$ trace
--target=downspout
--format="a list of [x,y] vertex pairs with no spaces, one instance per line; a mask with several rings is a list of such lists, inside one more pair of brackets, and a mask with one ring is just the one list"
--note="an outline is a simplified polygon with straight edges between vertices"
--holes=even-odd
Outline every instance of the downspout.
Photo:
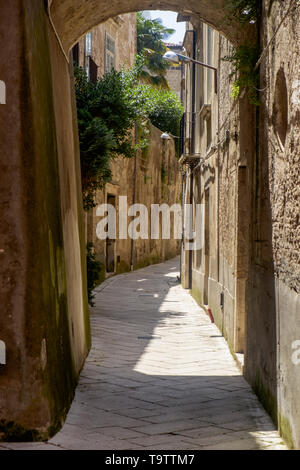
[[[196,76],[196,65],[194,62],[192,65],[192,132],[191,153],[194,154],[195,152],[195,98]],[[196,59],[196,31],[192,29],[193,35],[193,53],[192,57],[195,61]]]
[[[220,286],[220,160],[221,148],[218,144],[217,161],[217,281]],[[217,138],[219,142],[221,137],[220,134],[220,88],[219,90],[220,78],[218,81],[218,87],[217,94],[218,92],[217,103],[217,109],[218,117],[217,115],[218,134]],[[222,290],[220,296],[220,307],[222,311],[222,316],[221,314],[222,322],[221,331],[224,336],[224,296],[223,285]],[[219,42],[218,65],[218,70],[221,71],[221,38],[219,34]],[[224,282],[224,279],[221,280]]]
[[[134,164],[133,185],[133,200],[132,204],[134,205],[136,202],[136,190],[137,170],[137,149],[135,151],[134,160]],[[133,271],[134,263],[134,240],[132,235],[131,237],[131,254],[130,267],[131,271]],[[137,147],[138,139],[138,125],[139,124],[135,123],[135,128],[134,132],[135,136],[135,144]]]

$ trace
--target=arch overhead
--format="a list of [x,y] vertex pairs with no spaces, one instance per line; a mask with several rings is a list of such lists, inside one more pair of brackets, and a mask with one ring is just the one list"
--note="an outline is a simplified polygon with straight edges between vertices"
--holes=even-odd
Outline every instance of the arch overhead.
[[59,36],[66,54],[74,44],[88,31],[97,25],[113,17],[126,13],[144,10],[166,10],[175,11],[189,16],[194,15],[198,16],[202,21],[213,27],[226,36],[231,43],[236,44],[243,40],[249,33],[248,28],[243,28],[234,21],[228,18],[228,0],[184,0],[167,0],[162,2],[158,0],[112,0],[108,2],[105,0],[49,0],[49,9],[53,23]]

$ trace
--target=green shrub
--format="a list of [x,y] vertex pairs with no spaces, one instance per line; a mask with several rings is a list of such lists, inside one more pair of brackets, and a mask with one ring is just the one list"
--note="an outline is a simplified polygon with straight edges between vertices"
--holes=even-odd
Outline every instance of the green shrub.
[[[258,106],[260,103],[258,98],[259,72],[255,67],[259,57],[259,43],[254,44],[246,41],[244,43],[239,45],[230,56],[227,56],[222,59],[232,63],[233,69],[231,76],[237,75],[232,88],[232,96],[236,99],[244,88],[246,90],[250,103]],[[245,27],[245,23],[258,24],[261,17],[262,5],[261,0],[227,0],[226,4],[228,15],[228,20],[230,21],[234,20],[240,23],[241,27]]]
[[95,83],[89,82],[83,69],[76,67],[75,72],[75,86],[77,102],[78,124],[79,133],[83,199],[84,209],[88,210],[95,206],[94,197],[97,190],[102,188],[111,179],[110,160],[118,155],[122,155],[126,157],[132,157],[135,151],[132,139],[132,129],[137,116],[134,103],[129,101],[123,86],[121,75],[114,70]]

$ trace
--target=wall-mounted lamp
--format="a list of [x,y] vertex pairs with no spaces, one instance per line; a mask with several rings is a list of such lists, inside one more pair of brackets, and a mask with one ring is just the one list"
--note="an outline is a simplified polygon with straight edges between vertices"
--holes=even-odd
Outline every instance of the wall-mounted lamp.
[[162,133],[160,138],[163,140],[169,140],[171,139],[170,135],[166,132]]
[[218,81],[218,69],[215,67],[196,60],[178,53],[176,53],[172,51],[168,51],[164,54],[163,58],[166,60],[170,61],[170,62],[178,64],[182,62],[185,63],[191,62],[201,66],[205,67],[214,71],[215,81],[215,93],[217,93]]
[[178,136],[176,136],[170,133],[164,132],[165,133],[161,134],[161,139],[170,140],[171,138],[176,139],[180,139],[180,137]]

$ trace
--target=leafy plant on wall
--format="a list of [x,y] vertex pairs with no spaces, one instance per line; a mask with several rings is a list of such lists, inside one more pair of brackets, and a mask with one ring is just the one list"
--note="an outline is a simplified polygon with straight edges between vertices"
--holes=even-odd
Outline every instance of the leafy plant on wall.
[[233,67],[230,77],[236,76],[232,89],[232,95],[234,99],[237,99],[244,88],[247,91],[249,102],[255,105],[259,105],[259,100],[257,94],[259,83],[259,71],[255,69],[255,66],[259,56],[259,50],[257,46],[250,43],[244,43],[236,48],[230,56],[226,56],[222,59],[231,63]]
[[[256,66],[260,53],[259,44],[255,40],[251,42],[248,40],[236,47],[231,55],[224,57],[223,60],[231,62],[233,66],[233,70],[230,76],[236,76],[232,89],[232,96],[237,100],[242,90],[246,90],[250,103],[257,106],[260,104],[258,96],[259,80],[259,72]],[[226,6],[228,13],[228,20],[238,22],[243,28],[248,24],[255,24],[259,27],[262,5],[261,0],[227,0]]]

